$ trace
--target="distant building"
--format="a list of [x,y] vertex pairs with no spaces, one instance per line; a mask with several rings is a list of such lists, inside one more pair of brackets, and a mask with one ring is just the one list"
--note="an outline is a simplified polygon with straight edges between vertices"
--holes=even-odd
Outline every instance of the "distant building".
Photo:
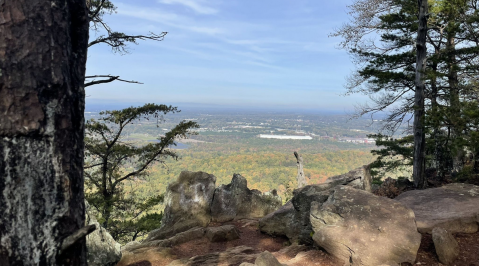
[[311,140],[314,139],[310,136],[304,136],[286,135],[274,135],[260,134],[259,136],[260,138],[275,139],[285,139],[302,140]]

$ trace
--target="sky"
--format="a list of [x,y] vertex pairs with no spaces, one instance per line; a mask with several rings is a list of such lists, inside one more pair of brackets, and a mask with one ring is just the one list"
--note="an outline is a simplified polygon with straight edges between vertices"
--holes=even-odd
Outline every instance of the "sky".
[[[355,68],[346,51],[337,48],[341,39],[327,36],[348,21],[347,6],[352,0],[319,1],[315,0],[146,0],[136,1],[114,0],[118,12],[105,16],[105,20],[113,30],[130,34],[140,34],[168,32],[163,41],[139,41],[139,45],[131,45],[129,53],[124,55],[114,54],[107,45],[95,45],[88,50],[87,75],[100,75],[104,74],[119,75],[122,79],[141,81],[142,85],[117,82],[86,87],[87,104],[102,102],[144,103],[149,102],[178,105],[181,109],[181,105],[228,106],[251,108],[342,110],[352,110],[355,104],[363,103],[368,99],[361,95],[343,96],[345,79]],[[90,38],[102,33],[90,32]]]

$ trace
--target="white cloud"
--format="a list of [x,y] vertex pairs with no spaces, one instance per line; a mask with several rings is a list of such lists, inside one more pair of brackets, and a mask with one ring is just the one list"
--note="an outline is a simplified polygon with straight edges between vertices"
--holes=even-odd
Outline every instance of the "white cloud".
[[159,0],[160,3],[167,4],[177,4],[185,6],[200,14],[206,14],[206,15],[210,14],[214,14],[218,12],[218,10],[214,8],[208,6],[201,0]]
[[199,26],[195,25],[195,22],[188,18],[183,16],[158,10],[159,9],[152,9],[142,8],[130,5],[124,4],[117,4],[118,8],[117,12],[120,15],[142,19],[148,20],[154,22],[160,23],[168,26],[177,28],[193,32],[210,35],[214,35],[218,34],[222,32],[222,30],[216,27],[211,27]]

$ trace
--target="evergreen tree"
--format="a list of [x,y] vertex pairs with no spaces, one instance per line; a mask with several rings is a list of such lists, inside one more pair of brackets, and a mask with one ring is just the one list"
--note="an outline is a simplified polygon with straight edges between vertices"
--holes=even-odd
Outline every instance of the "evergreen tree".
[[[424,129],[426,166],[436,168],[440,177],[460,169],[466,154],[471,151],[473,144],[469,140],[472,125],[468,121],[472,108],[477,107],[477,98],[473,97],[478,75],[478,20],[477,1],[463,0],[448,1],[444,0],[429,1],[428,25],[426,34],[427,64],[420,73],[424,82]],[[359,0],[350,5],[352,21],[339,29],[332,35],[343,37],[342,47],[353,55],[358,67],[347,83],[348,93],[362,93],[370,96],[373,105],[359,106],[357,116],[387,111],[388,115],[383,121],[382,134],[389,135],[395,133],[402,124],[407,124],[409,129],[398,133],[410,133],[410,122],[413,117],[414,107],[416,56],[416,33],[418,29],[418,2],[409,0],[378,1],[374,0]],[[371,41],[370,35],[380,35],[379,40]]]
[[155,214],[148,214],[149,210],[163,200],[163,195],[157,195],[147,198],[141,198],[134,194],[126,195],[125,184],[145,179],[148,175],[148,170],[155,162],[164,164],[167,158],[179,159],[177,155],[171,148],[177,139],[192,134],[191,129],[198,127],[197,123],[190,121],[181,122],[163,136],[158,137],[158,142],[140,146],[131,143],[126,140],[124,134],[126,127],[136,121],[154,118],[159,120],[162,114],[179,112],[176,107],[162,105],[146,104],[141,107],[132,107],[121,110],[100,112],[100,119],[92,119],[86,122],[85,153],[85,173],[86,199],[97,211],[99,215],[98,220],[103,227],[110,231],[113,237],[117,240],[127,242],[135,239],[140,235],[160,226],[161,215]]

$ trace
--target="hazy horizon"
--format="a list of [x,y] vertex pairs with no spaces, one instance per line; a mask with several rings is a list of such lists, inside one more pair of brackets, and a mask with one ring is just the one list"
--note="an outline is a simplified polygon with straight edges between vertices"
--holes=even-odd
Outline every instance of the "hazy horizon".
[[352,115],[355,110],[349,109],[342,109],[312,108],[302,108],[294,106],[268,105],[262,107],[253,105],[210,104],[189,102],[163,102],[147,101],[143,102],[139,101],[118,101],[95,99],[88,99],[87,97],[85,109],[86,112],[96,112],[106,110],[116,110],[131,107],[137,107],[149,103],[162,104],[175,106],[183,112],[232,112],[249,113],[247,112],[256,113],[277,113],[292,114],[296,113],[301,114],[336,115]]

